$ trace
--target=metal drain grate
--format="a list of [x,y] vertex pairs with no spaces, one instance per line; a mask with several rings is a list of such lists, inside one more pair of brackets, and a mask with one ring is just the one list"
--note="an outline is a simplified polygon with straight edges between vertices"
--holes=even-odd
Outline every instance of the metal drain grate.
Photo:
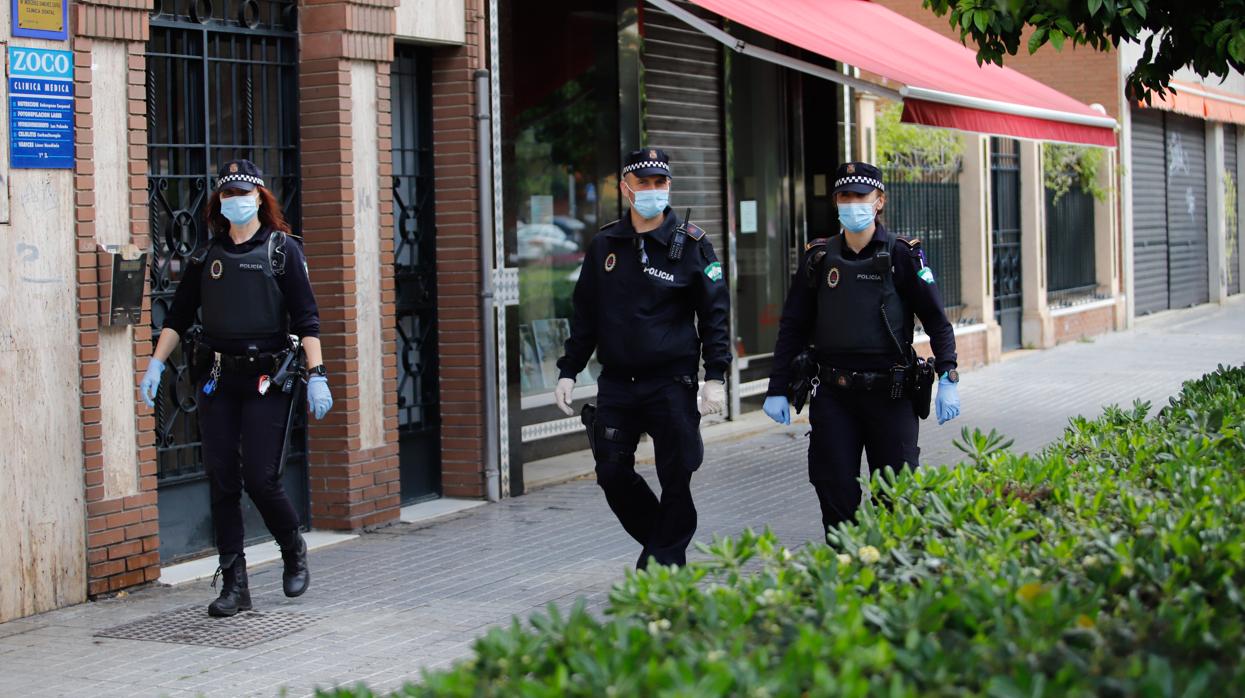
[[310,626],[316,619],[298,613],[274,611],[261,611],[242,612],[230,618],[215,618],[208,616],[204,607],[193,606],[149,617],[98,632],[95,636],[123,639],[241,649],[286,636]]

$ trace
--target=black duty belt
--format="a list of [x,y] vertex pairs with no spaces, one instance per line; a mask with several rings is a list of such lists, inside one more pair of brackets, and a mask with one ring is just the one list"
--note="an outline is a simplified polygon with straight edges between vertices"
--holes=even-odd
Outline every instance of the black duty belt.
[[263,353],[252,356],[244,355],[234,355],[220,354],[221,369],[225,372],[258,375],[264,374],[271,375],[276,372],[285,356],[285,351],[276,353]]
[[892,384],[892,375],[888,372],[860,371],[832,368],[823,368],[819,374],[820,381],[824,385],[840,389],[865,391],[880,390],[889,390]]

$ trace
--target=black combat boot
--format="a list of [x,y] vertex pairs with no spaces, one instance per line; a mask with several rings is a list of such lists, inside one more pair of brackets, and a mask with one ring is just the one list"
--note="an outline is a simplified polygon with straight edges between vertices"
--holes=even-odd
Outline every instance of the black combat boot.
[[297,531],[293,531],[292,536],[288,536],[285,541],[281,543],[284,567],[283,574],[283,592],[288,597],[296,597],[301,595],[308,589],[310,578],[307,557],[307,549],[305,541]]
[[[222,555],[217,572],[223,579],[220,596],[208,606],[208,614],[215,617],[230,617],[241,611],[248,611],[253,608],[250,595],[244,556],[237,554]],[[213,587],[217,583],[214,576]]]

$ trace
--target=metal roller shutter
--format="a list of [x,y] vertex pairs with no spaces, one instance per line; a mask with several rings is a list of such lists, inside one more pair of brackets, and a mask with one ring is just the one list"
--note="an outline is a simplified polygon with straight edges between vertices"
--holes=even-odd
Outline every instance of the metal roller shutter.
[[1164,116],[1162,112],[1133,108],[1131,116],[1131,174],[1133,186],[1132,200],[1134,239],[1134,280],[1135,312],[1140,315],[1167,309],[1169,305],[1168,292],[1168,237],[1165,139],[1164,134]]
[[[690,206],[692,221],[706,230],[719,259],[725,262],[724,155],[722,128],[723,123],[722,68],[719,44],[665,12],[646,5],[643,11],[644,114],[645,146],[666,149],[670,155],[674,177],[670,204],[682,217]],[[685,9],[714,22],[714,17],[693,5],[679,2]]]
[[1169,269],[1169,304],[1172,309],[1209,302],[1209,284],[1205,127],[1204,121],[1168,114],[1166,118]]
[[1225,125],[1224,134],[1225,152],[1224,156],[1226,175],[1234,185],[1228,190],[1230,194],[1234,194],[1234,199],[1226,202],[1229,213],[1227,234],[1228,264],[1228,294],[1237,294],[1241,293],[1240,264],[1240,185],[1238,163],[1237,127],[1233,125]]

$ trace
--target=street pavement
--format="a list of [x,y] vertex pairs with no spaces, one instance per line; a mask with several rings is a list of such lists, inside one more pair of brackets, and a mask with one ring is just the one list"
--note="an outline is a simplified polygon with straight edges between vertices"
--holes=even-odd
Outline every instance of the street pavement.
[[[214,594],[207,581],[155,588],[0,624],[0,696],[135,696],[301,696],[342,683],[366,682],[376,690],[390,690],[419,677],[421,669],[446,666],[469,653],[472,641],[488,629],[537,612],[550,603],[566,606],[580,599],[599,612],[611,588],[634,562],[639,550],[619,527],[592,479],[580,479],[423,525],[397,524],[311,553],[312,587],[304,597],[288,600],[280,593],[280,566],[270,563],[251,570],[257,613],[229,620],[207,620],[203,609]],[[1159,406],[1186,381],[1220,365],[1245,363],[1245,301],[1167,313],[1140,321],[1134,329],[1041,351],[1018,352],[993,365],[962,374],[963,417],[940,427],[932,420],[922,423],[923,464],[955,464],[959,452],[952,446],[962,427],[995,428],[1014,439],[1017,450],[1035,450],[1059,436],[1070,415],[1097,415],[1103,406],[1145,399]],[[707,443],[705,463],[692,482],[700,515],[699,541],[768,525],[789,546],[819,538],[819,512],[805,473],[806,425],[799,423]],[[190,644],[208,639],[234,648]]]

